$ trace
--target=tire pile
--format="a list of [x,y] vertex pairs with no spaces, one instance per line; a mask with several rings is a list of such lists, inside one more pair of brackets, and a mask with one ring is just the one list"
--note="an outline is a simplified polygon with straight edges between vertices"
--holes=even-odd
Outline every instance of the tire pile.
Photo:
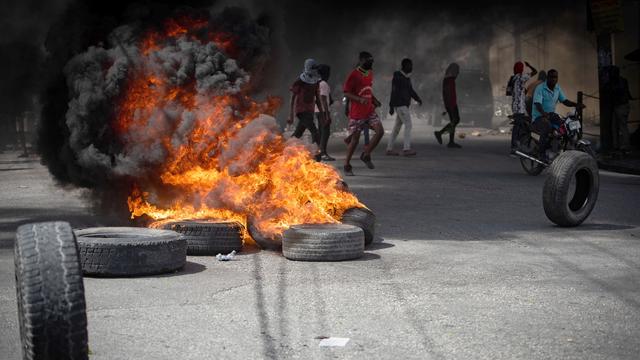
[[[163,229],[120,227],[102,227],[73,230],[67,222],[32,223],[17,228],[14,251],[15,277],[19,324],[24,359],[88,359],[87,322],[83,276],[112,277],[156,275],[179,270],[185,265],[187,255],[212,255],[242,250],[243,225],[235,222],[178,221],[166,224]],[[375,216],[368,209],[350,209],[344,213],[341,224],[320,224],[294,225],[277,238],[264,238],[250,222],[247,229],[261,247],[267,249],[281,249],[286,259],[304,261],[336,261],[356,259],[363,255],[365,244],[370,244],[374,237]]]

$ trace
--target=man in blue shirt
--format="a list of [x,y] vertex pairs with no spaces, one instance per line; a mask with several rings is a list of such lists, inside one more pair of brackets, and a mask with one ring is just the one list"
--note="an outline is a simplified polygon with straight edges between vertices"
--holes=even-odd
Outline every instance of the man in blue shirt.
[[555,105],[559,102],[569,107],[580,107],[584,108],[584,104],[578,104],[567,99],[561,88],[558,84],[558,73],[556,69],[552,69],[547,72],[547,81],[537,86],[534,93],[533,98],[532,125],[535,131],[540,134],[540,156],[542,161],[547,161],[546,152],[549,146],[549,139],[554,127],[560,126],[562,120],[559,115],[555,113]]

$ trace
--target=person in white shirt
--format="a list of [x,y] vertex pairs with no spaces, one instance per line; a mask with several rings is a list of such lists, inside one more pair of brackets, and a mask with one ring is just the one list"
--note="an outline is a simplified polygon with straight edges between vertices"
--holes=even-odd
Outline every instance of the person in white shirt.
[[321,78],[319,85],[320,102],[322,109],[315,107],[316,118],[318,122],[318,127],[320,131],[320,144],[321,159],[325,161],[334,161],[335,159],[328,154],[327,149],[328,140],[330,135],[332,121],[329,107],[332,103],[331,98],[331,90],[328,81],[330,74],[330,65],[322,64],[318,66],[318,72]]

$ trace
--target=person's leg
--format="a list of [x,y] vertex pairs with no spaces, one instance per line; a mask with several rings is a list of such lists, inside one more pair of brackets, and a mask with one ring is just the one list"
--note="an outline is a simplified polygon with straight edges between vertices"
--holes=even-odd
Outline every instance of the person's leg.
[[351,159],[358,145],[360,135],[360,131],[354,131],[350,136],[350,141],[347,147],[347,153],[345,159],[344,169],[345,175],[353,176],[352,168],[350,164]]
[[374,119],[370,119],[369,127],[373,129],[375,133],[374,137],[371,139],[369,144],[365,146],[364,151],[364,155],[370,156],[371,153],[377,146],[384,134],[384,130],[382,124],[376,115]]
[[620,149],[625,151],[630,149],[630,139],[628,127],[628,119],[630,111],[630,104],[625,104],[617,107],[615,112],[618,112],[619,142]]
[[387,145],[387,151],[389,152],[393,151],[394,145],[395,145],[395,141],[399,133],[402,123],[398,111],[399,107],[395,109],[396,113],[396,116],[393,129]]
[[303,113],[299,113],[295,115],[298,119],[298,122],[294,131],[292,135],[292,137],[301,138],[306,128],[305,123],[306,125]]
[[550,134],[552,130],[551,123],[545,118],[540,117],[532,123],[533,129],[540,135],[539,148],[539,154],[537,154],[541,159],[546,160],[546,151],[549,145],[549,140]]
[[513,120],[514,122],[512,131],[511,142],[511,151],[512,153],[519,148],[520,144],[520,138],[521,140],[524,125],[523,123],[525,115],[523,114],[513,114]]
[[459,111],[457,107],[456,106],[450,114],[451,118],[451,120],[450,127],[448,133],[449,131],[449,142],[448,147],[455,148],[460,148],[461,146],[454,141],[455,137],[455,130],[458,123],[460,122]]
[[[411,116],[408,107],[405,108],[401,117],[404,127],[404,137],[403,150],[406,152],[411,151],[411,141],[412,121]],[[398,115],[401,116],[400,112]]]
[[369,133],[370,128],[368,124],[365,124],[362,131],[364,136],[364,145],[368,145],[370,142],[370,131]]

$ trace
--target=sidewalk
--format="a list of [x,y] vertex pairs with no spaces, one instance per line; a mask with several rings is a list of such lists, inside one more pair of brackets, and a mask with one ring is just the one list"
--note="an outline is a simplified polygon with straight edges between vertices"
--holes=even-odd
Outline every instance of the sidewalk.
[[640,175],[640,151],[635,150],[629,154],[623,156],[621,155],[598,155],[598,164],[600,169],[616,172],[636,175]]

